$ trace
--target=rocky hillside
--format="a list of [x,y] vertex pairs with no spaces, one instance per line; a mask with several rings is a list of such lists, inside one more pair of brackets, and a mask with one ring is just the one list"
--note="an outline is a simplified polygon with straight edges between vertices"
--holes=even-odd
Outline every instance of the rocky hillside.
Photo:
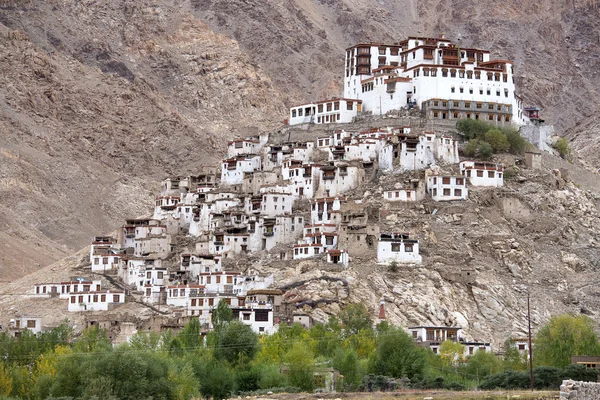
[[280,97],[268,78],[257,69],[231,39],[214,33],[202,22],[185,12],[133,2],[127,4],[72,1],[6,6],[0,12],[0,123],[2,134],[0,145],[0,225],[0,279],[12,279],[34,270],[86,245],[94,234],[112,231],[125,217],[145,214],[151,205],[155,185],[164,175],[192,171],[200,164],[216,161],[215,150],[220,154],[227,138],[256,130],[272,128],[285,112]]

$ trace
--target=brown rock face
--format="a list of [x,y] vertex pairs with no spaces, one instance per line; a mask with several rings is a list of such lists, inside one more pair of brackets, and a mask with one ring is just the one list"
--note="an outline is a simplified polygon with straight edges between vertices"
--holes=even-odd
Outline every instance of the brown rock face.
[[591,167],[598,168],[599,120],[595,113],[599,106],[600,36],[599,12],[596,1],[528,1],[400,0],[241,0],[126,0],[115,2],[75,1],[9,1],[0,1],[0,225],[0,279],[11,278],[45,265],[86,244],[93,234],[110,231],[126,216],[147,213],[157,181],[167,173],[182,173],[221,156],[225,139],[243,133],[246,126],[259,126],[262,131],[276,127],[286,115],[285,105],[340,94],[344,48],[361,41],[397,41],[409,35],[460,37],[463,45],[490,48],[494,56],[514,60],[519,84],[527,103],[543,105],[545,119],[555,124],[559,133],[566,132]]
[[167,174],[176,174],[194,170],[199,164],[215,162],[222,152],[225,141],[251,125],[266,129],[274,128],[285,112],[282,101],[268,78],[257,69],[240,50],[236,42],[213,32],[203,23],[178,7],[160,7],[143,2],[103,3],[68,1],[10,6],[0,10],[0,128],[2,135],[0,141],[0,221],[5,227],[0,235],[0,279],[11,279],[45,265],[87,244],[94,234],[111,231],[127,216],[145,214],[149,211],[157,183]]

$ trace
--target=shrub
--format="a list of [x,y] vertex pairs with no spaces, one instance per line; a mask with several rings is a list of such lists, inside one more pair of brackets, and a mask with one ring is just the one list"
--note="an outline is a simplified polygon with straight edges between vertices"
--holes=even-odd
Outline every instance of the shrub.
[[480,142],[479,144],[478,153],[480,157],[484,159],[487,159],[492,158],[491,157],[494,152],[492,147],[489,143],[485,142]]
[[484,122],[479,120],[469,119],[461,119],[456,123],[456,127],[458,131],[464,135],[466,140],[470,140],[474,138],[484,137],[483,136],[486,132],[492,128],[492,126]]
[[494,152],[497,153],[507,152],[510,148],[510,145],[506,135],[497,129],[491,129],[485,133],[485,141],[490,144]]
[[477,155],[478,148],[479,144],[479,140],[477,139],[471,139],[466,145],[463,150],[464,154],[468,156],[473,157]]
[[561,158],[566,158],[570,155],[571,151],[568,142],[565,138],[561,138],[556,141],[553,146],[555,150],[557,150]]
[[513,128],[503,128],[502,131],[505,135],[509,144],[509,151],[514,154],[522,154],[526,150],[528,146],[531,146],[529,142],[521,136],[517,130]]

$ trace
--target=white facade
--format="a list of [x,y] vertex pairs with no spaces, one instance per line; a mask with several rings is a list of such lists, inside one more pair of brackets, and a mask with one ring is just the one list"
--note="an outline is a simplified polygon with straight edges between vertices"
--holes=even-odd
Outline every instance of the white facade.
[[468,190],[466,184],[466,178],[462,176],[429,176],[427,179],[427,190],[432,199],[436,201],[466,200],[468,197]]
[[[463,48],[443,38],[410,38],[394,45],[378,44],[359,44],[346,50],[346,63],[344,85],[344,97],[363,100],[364,111],[369,111],[375,114],[384,114],[389,111],[417,105],[426,110],[430,100],[434,99],[447,102],[436,111],[438,117],[447,119],[458,118],[476,118],[477,110],[477,103],[503,107],[507,104],[507,109],[484,113],[493,116],[492,121],[503,122],[510,122],[521,125],[529,121],[523,111],[522,104],[515,91],[512,62],[505,60],[491,60],[489,51],[470,48]],[[449,105],[447,101],[456,101],[456,106]]]
[[289,117],[289,125],[308,124],[350,123],[358,114],[362,109],[362,101],[354,99],[343,99],[334,99],[296,106],[290,108]]
[[259,140],[253,139],[236,139],[229,142],[228,145],[228,152],[227,154],[229,158],[233,158],[238,156],[250,154],[258,154],[260,150],[260,144]]
[[67,299],[71,293],[78,293],[92,291],[99,291],[101,288],[101,280],[86,281],[82,280],[80,281],[72,281],[56,283],[42,283],[34,285],[34,291],[36,296],[46,297],[57,296],[62,299]]
[[471,161],[464,161],[460,163],[460,170],[462,175],[468,178],[470,184],[474,186],[495,187],[503,186],[503,179],[504,167],[501,165],[490,163]]
[[426,192],[425,189],[425,185],[423,181],[416,180],[412,180],[409,184],[404,186],[397,189],[389,190],[384,191],[382,196],[383,200],[391,202],[401,201],[404,202],[413,202],[422,201],[425,197]]
[[43,330],[42,325],[42,317],[32,316],[26,315],[22,315],[10,319],[8,329],[11,336],[18,336],[26,329],[30,331],[35,335],[39,334]]
[[243,184],[244,173],[251,173],[261,168],[261,157],[257,155],[253,156],[239,156],[230,158],[223,161],[221,175],[221,184],[228,185]]
[[381,233],[377,248],[377,257],[378,263],[389,263],[396,262],[398,263],[421,264],[422,258],[419,252],[419,241],[417,240],[409,239],[407,234],[387,233]]
[[442,342],[447,340],[458,341],[462,341],[464,337],[462,329],[458,327],[436,326],[414,326],[406,328],[408,332],[415,341],[422,342],[431,342],[429,341]]
[[71,293],[69,296],[68,311],[72,312],[91,311],[108,311],[111,306],[125,303],[125,295],[122,291],[108,290],[106,291],[100,291],[77,293]]
[[329,224],[338,222],[339,216],[341,205],[343,200],[337,197],[333,198],[318,198],[311,201],[311,224],[315,225],[322,224]]

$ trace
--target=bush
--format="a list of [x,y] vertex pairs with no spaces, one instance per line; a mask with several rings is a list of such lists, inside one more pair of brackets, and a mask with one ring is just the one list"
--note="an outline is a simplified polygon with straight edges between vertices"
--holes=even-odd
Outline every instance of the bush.
[[533,369],[534,379],[534,387],[539,390],[546,389],[558,389],[562,383],[563,370],[559,368],[553,367],[542,366]]
[[480,120],[468,119],[460,119],[456,124],[457,130],[465,136],[465,140],[470,140],[476,138],[482,137],[486,132],[492,128],[492,126]]
[[587,368],[583,365],[573,364],[564,368],[562,378],[563,380],[570,379],[577,381],[596,382],[598,375],[597,370],[593,369]]
[[485,141],[490,144],[492,148],[495,153],[501,153],[506,152],[510,149],[510,145],[506,135],[497,129],[491,129],[485,133]]
[[566,158],[570,155],[571,151],[568,142],[565,138],[559,138],[555,144],[554,142],[553,148],[559,153],[560,157],[565,158]]
[[521,372],[509,370],[498,374],[487,376],[480,385],[479,388],[483,390],[504,389],[517,389],[529,387],[529,374],[525,372]]
[[503,128],[502,131],[505,135],[509,144],[510,148],[510,152],[514,154],[522,154],[526,150],[528,146],[530,146],[529,142],[521,136],[519,132],[513,128]]
[[478,152],[479,156],[484,159],[487,159],[492,158],[491,157],[494,152],[493,148],[489,143],[485,142],[481,142],[479,143]]

